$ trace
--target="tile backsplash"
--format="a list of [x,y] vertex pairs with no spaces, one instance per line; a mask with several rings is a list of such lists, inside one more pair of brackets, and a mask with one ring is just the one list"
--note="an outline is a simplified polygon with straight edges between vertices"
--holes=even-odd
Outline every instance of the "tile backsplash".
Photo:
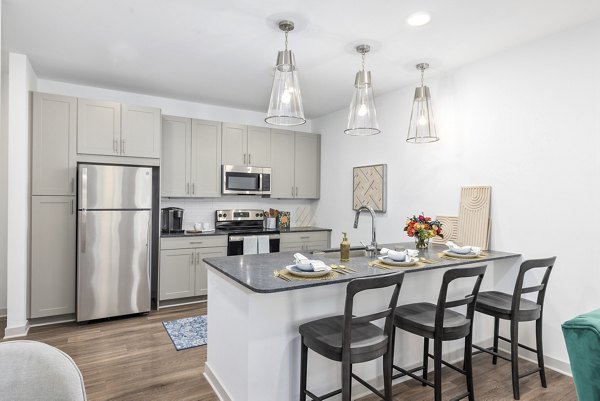
[[201,199],[169,198],[161,198],[161,208],[168,207],[178,207],[184,209],[183,229],[192,229],[194,224],[198,222],[208,222],[213,228],[215,221],[215,210],[226,209],[252,209],[267,210],[271,208],[290,212],[291,222],[292,227],[310,226],[315,225],[314,218],[314,206],[317,201],[297,199],[287,200],[263,198],[230,197]]

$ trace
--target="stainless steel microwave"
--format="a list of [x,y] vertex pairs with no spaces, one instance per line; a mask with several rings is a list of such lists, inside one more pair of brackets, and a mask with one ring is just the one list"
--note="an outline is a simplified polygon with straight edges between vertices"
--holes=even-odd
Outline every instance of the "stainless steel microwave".
[[271,195],[271,168],[243,166],[222,165],[222,194],[255,195],[259,195],[267,197]]

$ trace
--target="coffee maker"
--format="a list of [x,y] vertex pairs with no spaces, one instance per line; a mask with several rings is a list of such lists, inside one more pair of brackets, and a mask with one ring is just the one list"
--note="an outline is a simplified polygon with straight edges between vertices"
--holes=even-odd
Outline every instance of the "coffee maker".
[[183,215],[184,209],[173,207],[161,208],[161,231],[164,233],[182,233],[185,231],[182,229],[183,221]]

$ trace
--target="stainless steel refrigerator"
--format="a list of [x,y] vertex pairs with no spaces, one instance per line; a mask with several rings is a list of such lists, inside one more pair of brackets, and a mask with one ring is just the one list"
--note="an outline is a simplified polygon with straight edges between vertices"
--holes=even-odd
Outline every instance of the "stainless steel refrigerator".
[[78,164],[78,212],[77,247],[78,251],[77,266],[77,322],[149,311],[151,303],[150,286],[150,253],[152,206],[152,168],[108,165]]

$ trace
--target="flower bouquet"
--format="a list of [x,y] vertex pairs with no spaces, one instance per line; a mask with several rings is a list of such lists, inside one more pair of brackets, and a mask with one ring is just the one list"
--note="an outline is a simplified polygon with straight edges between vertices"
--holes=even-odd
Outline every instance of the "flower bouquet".
[[436,236],[443,238],[442,229],[441,231],[442,225],[438,220],[434,220],[430,217],[425,217],[423,212],[421,215],[412,217],[407,219],[404,229],[409,237],[414,237],[416,242],[416,248],[420,249],[424,249],[428,247],[429,239]]

